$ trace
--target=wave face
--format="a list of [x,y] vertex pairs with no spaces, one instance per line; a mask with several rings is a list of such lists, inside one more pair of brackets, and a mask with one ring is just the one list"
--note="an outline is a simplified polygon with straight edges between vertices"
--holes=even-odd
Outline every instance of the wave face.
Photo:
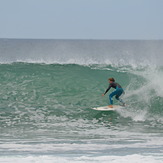
[[[19,114],[12,117],[19,116],[17,118],[22,121],[27,120],[31,123],[31,118],[34,118],[32,114],[38,111],[44,118],[41,120],[48,120],[45,118],[51,117],[51,114],[57,116],[69,116],[70,114],[72,119],[76,118],[87,117],[88,119],[93,118],[90,110],[88,109],[97,106],[108,105],[108,99],[107,94],[103,99],[101,95],[108,86],[107,79],[110,76],[115,78],[124,88],[126,93],[123,98],[128,104],[129,109],[128,114],[132,113],[136,111],[135,115],[127,115],[135,120],[138,115],[141,121],[151,120],[162,121],[163,111],[162,112],[163,100],[163,90],[162,86],[163,80],[162,76],[163,70],[162,68],[153,71],[146,69],[137,70],[126,67],[117,68],[109,66],[101,66],[97,65],[85,66],[70,64],[63,65],[55,64],[48,65],[44,64],[15,63],[13,64],[4,64],[0,65],[1,71],[1,87],[0,85],[1,93],[1,104],[0,104],[5,125],[8,120],[7,116],[11,117],[7,114]],[[142,116],[141,112],[145,112]],[[39,120],[37,116],[35,120]],[[126,116],[121,113],[121,116]],[[117,104],[116,100],[113,101]]]
[[[137,158],[136,154],[140,154],[140,150],[144,156],[138,156],[139,161],[146,160],[145,156],[152,156],[151,160],[157,160],[157,156],[161,157],[163,148],[162,138],[163,114],[163,90],[162,85],[163,81],[162,50],[163,50],[162,41],[99,41],[77,40],[10,40],[2,39],[0,42],[0,91],[0,138],[2,147],[1,152],[6,156],[11,155],[17,157],[18,154],[23,155],[33,155],[34,158],[40,155],[47,154],[47,157],[55,152],[54,157],[65,161],[65,158],[76,160],[77,158],[69,154],[75,153],[79,160],[85,159],[81,155],[87,156],[87,160],[92,160],[93,156],[97,155],[97,163],[100,156],[108,155],[113,156],[117,156],[119,160],[124,156],[130,155]],[[124,101],[128,104],[127,108],[118,110],[115,112],[99,112],[89,109],[96,106],[108,105],[108,94],[102,98],[101,94],[108,88],[107,78],[114,77],[118,83],[122,85],[125,90]],[[114,103],[118,103],[114,98]],[[62,155],[66,155],[63,160]],[[158,159],[163,161],[163,158]]]

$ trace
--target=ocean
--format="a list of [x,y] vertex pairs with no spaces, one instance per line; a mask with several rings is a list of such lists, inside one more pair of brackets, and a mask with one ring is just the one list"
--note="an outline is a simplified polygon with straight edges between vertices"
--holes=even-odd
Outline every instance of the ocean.
[[[124,163],[128,162],[133,163],[163,163],[163,61],[163,40],[63,40],[29,39],[0,39],[0,162],[34,163],[62,163],[75,162],[84,163],[88,162],[95,163]],[[126,102],[127,107],[113,111],[97,111],[90,109],[99,106],[104,106],[109,104],[108,96],[112,89],[103,97],[101,96],[108,87],[108,78],[113,76],[120,85],[124,88],[125,92],[122,98]],[[118,103],[114,98],[114,105]]]

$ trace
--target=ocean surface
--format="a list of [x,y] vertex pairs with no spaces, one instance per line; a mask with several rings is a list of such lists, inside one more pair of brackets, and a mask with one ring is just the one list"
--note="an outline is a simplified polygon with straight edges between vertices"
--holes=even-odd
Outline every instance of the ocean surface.
[[[115,40],[52,40],[0,39],[0,162],[34,163],[62,163],[75,162],[83,163],[87,162],[96,163],[141,163],[163,163],[163,41]],[[122,98],[127,103],[127,107],[113,111],[96,111],[91,109],[92,107],[108,105],[108,96],[112,89],[103,97],[101,96],[105,91],[108,86],[107,78],[112,77],[123,86],[125,93]],[[114,98],[114,105],[118,103]]]

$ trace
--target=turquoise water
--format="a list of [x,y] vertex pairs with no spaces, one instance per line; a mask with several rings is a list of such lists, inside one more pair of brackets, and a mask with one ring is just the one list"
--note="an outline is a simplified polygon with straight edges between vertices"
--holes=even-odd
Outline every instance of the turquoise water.
[[[0,68],[0,141],[0,162],[12,162],[10,161],[25,162],[83,162],[129,162],[159,162],[163,162],[163,137],[163,119],[163,90],[162,86],[163,80],[163,68],[160,60],[151,54],[146,60],[139,60],[140,56],[133,58],[126,57],[126,63],[122,60],[113,46],[117,47],[117,42],[112,41],[111,44],[106,41],[93,43],[88,41],[78,42],[76,44],[72,41],[49,41],[40,42],[45,46],[45,42],[54,51],[53,43],[56,48],[62,47],[62,52],[53,54],[50,51],[50,56],[44,55],[38,49],[42,47],[44,51],[47,50],[38,44],[39,40],[7,40],[7,51],[4,50],[6,46],[5,40],[1,40],[1,55],[0,59],[1,63]],[[107,112],[100,112],[91,109],[92,107],[99,106],[108,105],[108,97],[109,93],[103,97],[101,96],[108,86],[107,78],[114,77],[118,83],[122,85],[125,90],[125,95],[122,97],[127,104],[126,108],[115,111]],[[95,49],[99,43],[104,52],[107,45],[117,53],[116,57],[109,60],[109,55],[102,55],[105,59],[103,64],[100,56],[93,54],[92,48],[88,49],[89,45]],[[129,42],[125,43],[119,40],[118,45],[122,47],[117,51],[122,51],[127,49]],[[63,49],[67,44],[70,58],[64,61],[66,54],[62,55]],[[32,47],[25,55],[21,55],[22,49],[29,45],[29,42]],[[74,47],[81,53],[84,45],[84,57],[75,53]],[[135,47],[127,51],[123,56],[129,56],[128,51],[134,51]],[[139,43],[142,46],[141,42],[131,42],[132,46]],[[116,60],[116,64],[112,64],[113,60]],[[115,98],[113,103],[118,104]],[[36,55],[27,55],[33,53],[34,51]],[[17,45],[23,44],[23,48]],[[143,47],[147,47],[148,41],[147,43]],[[90,59],[86,59],[89,55]],[[3,53],[7,54],[4,57]],[[63,57],[63,62],[60,61]]]

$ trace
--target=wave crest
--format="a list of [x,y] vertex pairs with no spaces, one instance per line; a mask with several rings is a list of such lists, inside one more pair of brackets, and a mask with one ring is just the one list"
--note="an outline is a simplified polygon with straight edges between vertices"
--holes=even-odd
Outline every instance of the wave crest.
[[162,54],[163,48],[163,41],[144,41],[112,40],[40,40],[6,39],[0,39],[0,63],[26,62],[31,63],[38,63],[53,64],[57,63],[60,64],[76,64],[83,65],[98,64],[117,65],[115,66],[129,65],[133,67],[162,65],[163,58]]

